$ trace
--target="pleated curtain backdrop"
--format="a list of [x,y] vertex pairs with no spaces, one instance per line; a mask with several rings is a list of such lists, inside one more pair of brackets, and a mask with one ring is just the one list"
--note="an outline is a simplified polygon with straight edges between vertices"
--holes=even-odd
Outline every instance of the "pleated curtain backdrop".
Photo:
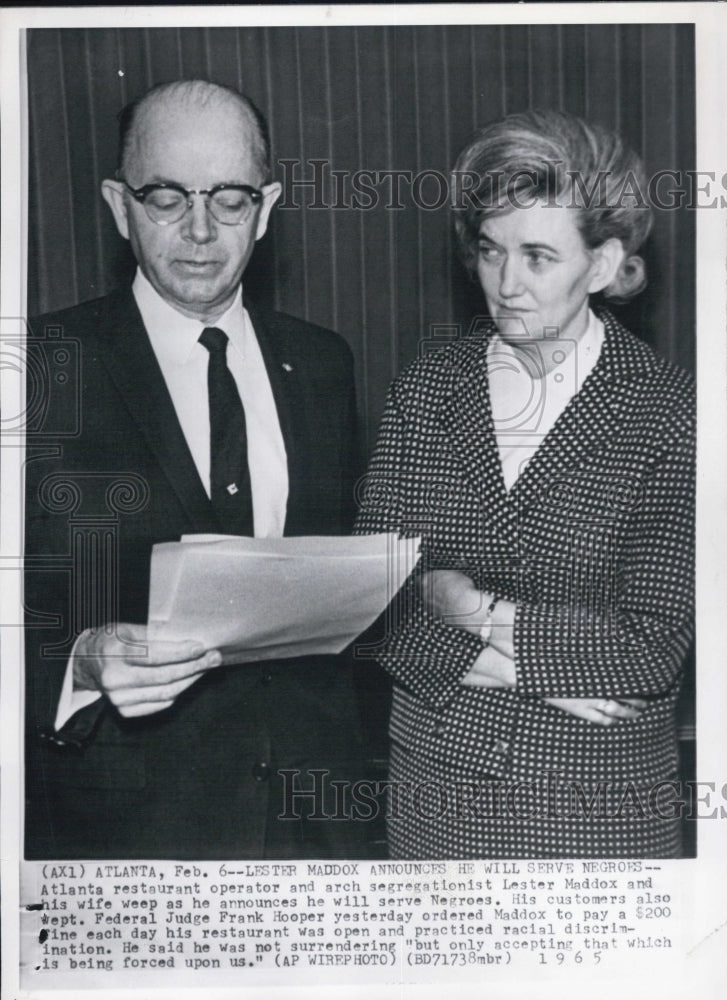
[[[245,286],[268,304],[341,332],[355,354],[363,438],[372,445],[390,380],[432,340],[455,335],[485,306],[456,260],[447,205],[439,203],[438,177],[447,177],[458,152],[475,128],[503,114],[535,107],[556,107],[618,130],[644,159],[649,173],[695,169],[694,33],[691,25],[638,25],[357,27],[34,30],[28,36],[29,136],[29,315],[101,296],[132,275],[134,262],[98,192],[102,178],[112,176],[116,165],[117,113],[124,104],[156,83],[195,76],[236,87],[248,94],[269,118],[276,178],[284,183],[284,197],[246,273]],[[618,312],[619,318],[666,356],[691,369],[694,360],[695,212],[685,207],[658,213],[645,253],[650,281],[646,292]],[[385,774],[386,682],[368,664],[366,706],[370,753]],[[690,667],[680,709],[683,777],[694,777],[693,671]],[[352,175],[358,173],[358,207],[351,206]],[[694,852],[694,831],[687,829],[687,852]],[[383,174],[403,171],[400,183]]]
[[[635,25],[105,29],[32,30],[28,42],[30,152],[29,312],[33,314],[102,295],[132,273],[132,261],[99,194],[100,181],[115,169],[117,111],[154,83],[198,76],[240,88],[259,105],[270,121],[276,177],[286,185],[285,199],[252,262],[246,284],[271,305],[341,332],[356,355],[362,423],[368,444],[373,440],[389,382],[439,327],[466,326],[483,304],[455,258],[448,211],[437,176],[446,177],[459,150],[476,127],[503,114],[532,107],[560,107],[619,130],[645,159],[649,172],[694,168],[694,39],[691,25]],[[666,355],[690,368],[694,361],[694,212],[684,209],[658,212],[646,255],[651,284],[619,317]],[[350,207],[351,173],[370,170],[369,196],[359,195],[359,207]],[[383,171],[405,171],[421,178],[418,192],[404,175],[397,185]],[[321,178],[320,191],[296,182]]]

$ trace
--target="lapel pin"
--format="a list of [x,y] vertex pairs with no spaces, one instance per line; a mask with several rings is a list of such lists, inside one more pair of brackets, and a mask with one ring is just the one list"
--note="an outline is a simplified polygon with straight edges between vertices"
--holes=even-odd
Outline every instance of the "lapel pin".
[[293,371],[293,366],[286,362],[282,364],[282,366],[285,371],[289,373]]
[[226,487],[228,494],[232,496],[238,492],[238,488],[237,484],[233,482]]

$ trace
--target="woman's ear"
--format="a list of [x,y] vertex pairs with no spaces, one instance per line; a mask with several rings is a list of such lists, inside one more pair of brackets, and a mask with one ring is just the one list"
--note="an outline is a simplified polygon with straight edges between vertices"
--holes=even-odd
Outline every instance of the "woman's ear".
[[588,289],[591,294],[601,291],[613,282],[625,257],[625,252],[622,242],[614,236],[590,252],[593,261],[591,278]]

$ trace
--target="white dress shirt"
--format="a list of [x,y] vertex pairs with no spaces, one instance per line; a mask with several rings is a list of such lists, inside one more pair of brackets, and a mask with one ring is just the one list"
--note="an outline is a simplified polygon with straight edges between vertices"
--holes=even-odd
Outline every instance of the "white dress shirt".
[[496,334],[489,343],[487,356],[488,380],[495,433],[506,489],[510,491],[548,433],[573,397],[577,394],[598,361],[604,340],[604,324],[589,310],[588,326],[584,334],[558,364],[544,376],[538,377],[537,365],[511,347]]
[[[284,529],[289,488],[287,458],[274,397],[260,348],[249,316],[242,303],[242,292],[239,288],[234,303],[213,324],[228,335],[227,365],[237,385],[245,412],[255,537],[281,537]],[[180,314],[159,295],[141,271],[137,270],[132,290],[171,397],[183,433],[205,490],[210,496],[210,430],[207,373],[209,352],[197,341],[206,324]],[[99,691],[73,691],[73,652],[66,670],[54,724],[58,730],[76,712],[100,697]]]
[[[249,316],[242,304],[242,290],[239,289],[233,305],[212,324],[228,335],[227,365],[236,382],[245,412],[255,537],[279,537],[283,535],[289,486],[286,452],[272,390],[258,342]],[[210,496],[210,430],[207,379],[209,352],[198,342],[205,324],[198,320],[183,316],[161,298],[139,269],[133,284],[134,295],[173,402],[178,419],[202,482]]]

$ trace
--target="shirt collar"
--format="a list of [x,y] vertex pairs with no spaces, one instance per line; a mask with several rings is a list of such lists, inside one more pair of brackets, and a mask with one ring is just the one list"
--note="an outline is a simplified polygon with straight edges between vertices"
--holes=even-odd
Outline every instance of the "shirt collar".
[[[545,379],[564,389],[572,381],[572,377],[566,380],[556,377],[566,364],[568,370],[577,372],[578,388],[598,361],[603,345],[605,332],[603,323],[590,308],[588,314],[588,324],[585,332],[575,345],[576,363],[573,367],[573,359],[566,359],[546,374]],[[516,358],[518,353],[512,346],[504,341],[496,331],[490,342],[488,350],[493,353],[497,352],[498,358],[507,353]],[[512,369],[527,375],[527,368],[518,362]]]
[[[154,350],[162,366],[183,365],[188,362],[197,348],[199,336],[206,325],[199,320],[183,315],[162,298],[138,267],[132,287],[135,299]],[[214,324],[224,330],[233,346],[243,355],[246,327],[249,320],[242,304],[242,287],[240,286],[232,304]]]
[[[593,357],[597,360],[603,345],[604,335],[605,331],[603,322],[596,315],[593,310],[589,309],[589,319],[587,328],[583,336],[576,344],[575,349],[578,353],[579,359],[584,361]],[[589,366],[592,367],[592,365],[589,360]]]

